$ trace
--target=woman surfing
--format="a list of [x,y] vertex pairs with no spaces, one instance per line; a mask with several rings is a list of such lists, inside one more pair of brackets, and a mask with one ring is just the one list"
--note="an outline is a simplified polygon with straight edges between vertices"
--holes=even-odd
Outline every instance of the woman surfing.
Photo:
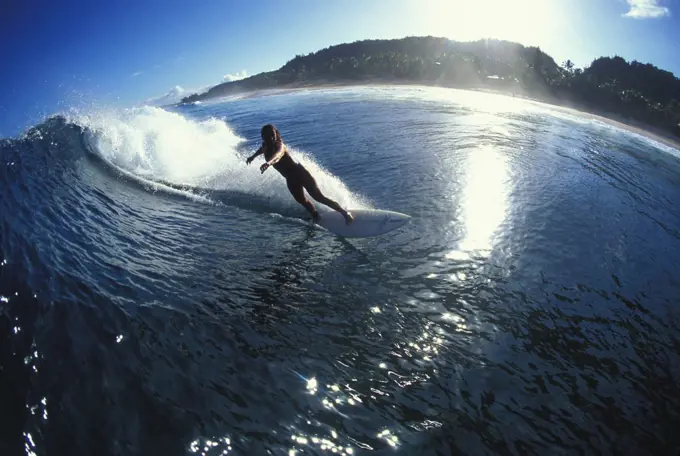
[[280,133],[274,125],[269,124],[262,126],[261,133],[263,144],[253,155],[247,158],[246,163],[250,164],[257,156],[264,154],[265,162],[260,168],[262,174],[272,165],[286,180],[288,189],[298,203],[305,207],[311,214],[314,222],[319,222],[320,216],[313,204],[304,194],[305,189],[315,200],[335,210],[344,216],[347,225],[353,221],[353,216],[336,202],[323,195],[313,177],[303,165],[294,161],[282,140]]

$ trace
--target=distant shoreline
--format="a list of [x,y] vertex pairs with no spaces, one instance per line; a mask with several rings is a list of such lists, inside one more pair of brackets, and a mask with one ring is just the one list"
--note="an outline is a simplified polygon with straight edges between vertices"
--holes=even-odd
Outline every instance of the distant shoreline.
[[638,61],[629,62],[619,56],[598,58],[585,68],[578,68],[568,59],[561,65],[538,47],[503,40],[485,39],[461,42],[435,36],[409,36],[398,39],[370,39],[334,45],[306,55],[297,55],[275,70],[263,72],[239,80],[220,83],[201,93],[195,93],[183,98],[182,103],[222,98],[226,96],[257,96],[299,89],[309,90],[348,86],[413,86],[436,87],[495,93],[564,108],[601,120],[636,133],[644,132],[646,136],[674,148],[680,148],[680,80],[670,72]]
[[495,88],[479,87],[464,88],[441,84],[426,84],[421,82],[395,81],[379,80],[347,81],[322,81],[293,83],[270,88],[250,90],[214,98],[212,100],[226,99],[237,97],[241,99],[253,98],[291,93],[307,90],[341,89],[347,87],[411,87],[438,88],[479,92],[519,98],[544,104],[565,112],[582,117],[600,121],[609,125],[638,134],[680,151],[680,138],[675,138],[649,125],[644,125],[637,122],[631,122],[609,113],[598,113],[559,103],[559,99],[553,101],[531,96],[524,92],[519,90],[513,93]]
[[645,125],[634,125],[621,120],[606,116],[603,114],[597,114],[586,111],[582,111],[571,107],[546,103],[557,108],[582,117],[597,120],[612,126],[647,137],[660,143],[680,151],[680,140],[669,136],[662,132],[650,131],[653,127]]

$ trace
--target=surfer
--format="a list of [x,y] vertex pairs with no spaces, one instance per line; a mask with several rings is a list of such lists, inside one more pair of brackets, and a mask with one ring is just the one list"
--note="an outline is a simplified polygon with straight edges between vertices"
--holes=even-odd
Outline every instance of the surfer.
[[315,200],[335,210],[344,216],[347,225],[353,221],[353,216],[336,202],[323,195],[314,178],[302,164],[294,161],[285,145],[277,128],[272,124],[262,126],[261,133],[263,144],[253,155],[247,158],[246,163],[250,164],[257,156],[264,154],[265,162],[260,168],[262,174],[272,165],[286,180],[288,189],[298,203],[305,207],[311,213],[314,223],[321,217],[311,201],[305,197],[304,190],[308,192]]

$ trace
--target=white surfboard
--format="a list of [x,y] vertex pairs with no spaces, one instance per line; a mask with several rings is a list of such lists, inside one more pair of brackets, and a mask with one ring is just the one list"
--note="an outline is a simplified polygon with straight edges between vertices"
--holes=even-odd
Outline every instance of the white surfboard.
[[368,237],[381,235],[396,229],[400,227],[409,221],[411,217],[405,214],[397,212],[384,210],[374,210],[357,209],[348,211],[353,215],[354,219],[352,223],[347,225],[343,216],[339,213],[335,211],[328,211],[321,212],[320,220],[316,224],[335,234],[344,237]]

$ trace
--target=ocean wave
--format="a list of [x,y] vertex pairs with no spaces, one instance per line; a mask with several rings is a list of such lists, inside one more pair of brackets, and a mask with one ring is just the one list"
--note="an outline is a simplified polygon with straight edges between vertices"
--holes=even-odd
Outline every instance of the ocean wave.
[[[262,175],[256,165],[246,166],[245,160],[259,144],[249,147],[247,140],[234,132],[224,120],[212,117],[205,120],[192,120],[180,114],[153,107],[143,107],[116,111],[106,111],[72,117],[72,121],[86,130],[85,137],[90,149],[110,165],[145,181],[175,189],[179,186],[184,190],[205,197],[209,194],[242,193],[271,199],[283,206],[293,207],[297,205],[289,195],[284,180],[272,172]],[[312,172],[327,195],[338,200],[342,204],[358,207],[367,207],[367,203],[347,189],[341,180],[324,169],[309,155],[299,150],[291,149],[294,156]]]

